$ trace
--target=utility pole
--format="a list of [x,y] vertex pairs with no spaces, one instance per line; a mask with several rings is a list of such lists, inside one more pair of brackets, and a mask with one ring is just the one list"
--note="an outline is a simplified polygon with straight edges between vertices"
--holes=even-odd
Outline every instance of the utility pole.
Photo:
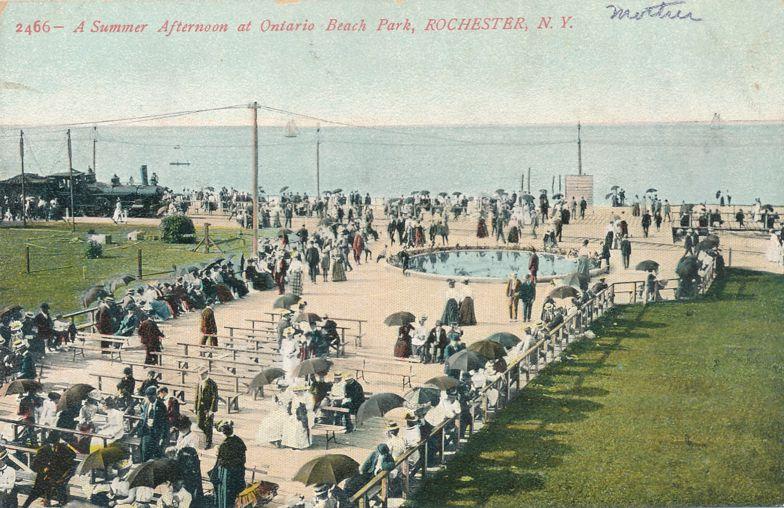
[[253,247],[252,257],[255,258],[258,256],[259,248],[258,228],[259,230],[258,209],[259,205],[258,201],[258,162],[259,158],[258,145],[258,102],[253,102],[252,106],[253,112],[253,165],[252,169],[253,203],[252,225],[253,229],[253,240],[252,249]]
[[[20,149],[21,171],[21,175],[22,179],[21,183],[22,205],[22,215],[23,227],[26,227],[26,194],[25,179],[24,156],[24,134],[22,130],[20,130]],[[29,272],[29,262],[28,264],[28,274]]]
[[317,198],[320,199],[320,124],[317,124],[316,135],[316,182]]
[[524,192],[525,188],[525,183],[524,185],[525,179],[524,175],[525,174],[521,173],[521,186],[520,188],[521,194]]
[[68,154],[69,176],[70,199],[70,203],[72,223],[72,232],[75,232],[75,220],[74,197],[74,180],[72,159],[72,155],[71,132],[69,128],[67,131],[67,150]]
[[93,142],[92,161],[92,165],[93,175],[96,175],[96,155],[97,133],[97,128],[95,125],[93,128]]
[[581,125],[579,121],[577,126],[578,132],[578,138],[577,142],[578,148],[578,175],[582,175],[582,168],[581,145]]

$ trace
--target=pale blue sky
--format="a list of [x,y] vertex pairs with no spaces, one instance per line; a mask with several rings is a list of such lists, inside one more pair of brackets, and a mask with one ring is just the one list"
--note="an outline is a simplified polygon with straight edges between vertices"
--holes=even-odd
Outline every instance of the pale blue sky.
[[[656,3],[644,0],[482,1],[407,0],[400,5],[391,0],[302,1],[296,5],[278,5],[273,1],[106,1],[18,2],[11,0],[0,18],[0,124],[58,124],[243,103],[255,100],[268,105],[361,124],[557,123],[709,120],[716,110],[727,120],[781,120],[784,115],[784,6],[783,0],[732,1],[724,0],[690,0],[684,5],[704,22],[649,20],[637,22],[610,20],[606,4],[614,2],[634,10]],[[429,33],[423,31],[428,17],[523,16],[529,20],[529,33],[481,32]],[[194,22],[228,22],[232,29],[242,21],[253,20],[255,31],[248,33],[162,35],[155,32],[166,18]],[[75,34],[71,31],[82,20],[149,23],[146,34]],[[259,33],[257,24],[264,19],[316,22],[318,29],[311,33]],[[66,26],[61,32],[29,36],[15,33],[15,23],[44,19]],[[365,33],[326,33],[321,29],[332,16],[348,21],[365,18],[370,30]],[[375,33],[375,25],[381,16],[397,19],[410,18],[417,33]],[[237,110],[222,114],[210,114],[189,120],[196,123],[247,124],[248,111]],[[574,16],[573,30],[535,31],[539,16]],[[261,122],[280,122],[280,117],[262,112]],[[7,85],[15,82],[33,90]]]

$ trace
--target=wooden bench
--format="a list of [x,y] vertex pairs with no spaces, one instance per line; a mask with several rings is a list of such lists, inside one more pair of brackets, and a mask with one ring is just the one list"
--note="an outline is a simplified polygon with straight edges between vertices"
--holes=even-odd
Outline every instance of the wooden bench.
[[[68,343],[68,347],[72,350],[74,363],[76,361],[77,355],[81,355],[82,359],[86,359],[85,352],[87,351],[110,355],[110,361],[114,362],[115,358],[121,362],[123,348],[126,344],[125,340],[97,335],[77,334],[77,339],[82,341],[81,345],[76,341]],[[105,342],[114,345],[114,347],[105,348],[103,347],[94,347],[86,345],[87,340],[100,343]]]
[[357,379],[366,380],[365,375],[367,373],[382,374],[388,376],[397,376],[401,377],[402,385],[403,389],[412,387],[412,380],[416,375],[413,371],[413,365],[409,365],[409,372],[392,372],[388,370],[382,370],[379,368],[373,368],[373,366],[368,366],[367,361],[363,359],[361,364],[347,363],[342,363],[336,365],[336,369],[343,370],[349,370],[354,371]]

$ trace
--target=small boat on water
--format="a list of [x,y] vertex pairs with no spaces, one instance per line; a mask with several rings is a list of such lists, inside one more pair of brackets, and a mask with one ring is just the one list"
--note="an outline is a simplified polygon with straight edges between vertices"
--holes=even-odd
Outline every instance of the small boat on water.
[[175,162],[170,162],[169,165],[174,166],[188,166],[192,163],[188,162],[174,161]]
[[297,137],[299,132],[297,127],[293,119],[292,119],[287,122],[287,123],[285,127],[285,131],[284,136],[290,138]]

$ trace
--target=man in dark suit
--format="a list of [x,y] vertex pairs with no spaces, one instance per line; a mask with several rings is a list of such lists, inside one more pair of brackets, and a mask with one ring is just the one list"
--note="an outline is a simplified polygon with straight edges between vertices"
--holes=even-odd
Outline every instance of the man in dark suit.
[[520,297],[519,294],[521,283],[516,273],[511,273],[506,285],[506,295],[509,300],[509,316],[510,320],[517,320],[518,314],[519,301]]
[[141,419],[137,428],[137,434],[140,439],[141,460],[144,462],[153,459],[161,458],[168,440],[169,432],[166,406],[157,396],[157,390],[155,386],[151,386],[146,389],[144,394],[146,399],[142,406]]
[[444,350],[448,343],[449,342],[446,334],[446,330],[444,329],[440,320],[437,320],[434,327],[429,332],[426,342],[426,347],[432,351],[431,357],[434,362],[443,362]]
[[310,277],[312,283],[316,283],[318,273],[318,269],[320,261],[320,255],[319,250],[314,243],[312,239],[308,243],[308,247],[305,253],[305,260],[308,265],[308,273]]
[[623,236],[620,244],[620,248],[623,261],[623,265],[625,269],[629,268],[630,261],[630,257],[632,250],[631,244],[627,236]]
[[218,400],[218,388],[216,382],[209,377],[209,373],[207,369],[203,367],[200,370],[201,380],[197,388],[196,394],[194,411],[197,416],[197,426],[204,432],[206,440],[206,449],[212,448],[213,426],[215,413],[217,412]]

